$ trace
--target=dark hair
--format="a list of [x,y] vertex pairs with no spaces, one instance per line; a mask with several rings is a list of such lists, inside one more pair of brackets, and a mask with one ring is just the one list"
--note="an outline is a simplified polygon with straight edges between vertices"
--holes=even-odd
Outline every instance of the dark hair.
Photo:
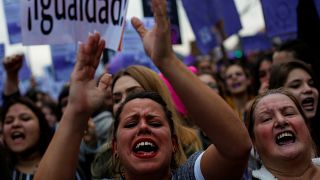
[[279,89],[274,89],[268,90],[259,95],[255,97],[246,117],[247,118],[246,121],[249,122],[248,130],[251,138],[254,138],[253,127],[254,129],[254,121],[255,121],[254,117],[254,113],[256,106],[260,101],[262,99],[267,96],[274,94],[280,94],[284,95],[288,97],[293,101],[299,112],[302,116],[306,123],[309,129],[309,121],[303,111],[297,99],[288,91],[282,88],[277,88]]
[[278,47],[276,51],[281,52],[279,51],[284,51],[292,53],[293,57],[296,59],[302,60],[302,61],[306,62],[311,63],[315,60],[311,50],[305,42],[297,39],[293,39],[295,40],[289,40],[285,42]]
[[172,118],[172,114],[170,110],[168,109],[167,105],[160,95],[156,92],[148,91],[141,91],[143,92],[139,92],[131,94],[130,94],[120,106],[117,111],[115,115],[115,120],[113,130],[114,130],[113,135],[115,137],[117,131],[118,125],[119,127],[120,116],[125,105],[132,100],[139,98],[142,99],[148,99],[152,100],[157,103],[160,104],[164,111],[167,119],[168,119],[168,121],[171,133],[173,135],[175,134],[174,130],[174,126]]
[[1,119],[2,123],[3,123],[8,112],[11,106],[15,105],[16,104],[22,104],[26,106],[35,114],[39,121],[40,133],[39,137],[40,137],[38,145],[39,150],[42,156],[44,154],[50,142],[53,135],[53,132],[45,118],[45,116],[39,107],[36,106],[29,98],[21,96],[21,97],[14,98],[10,99],[4,104],[3,109],[1,116],[2,116]]
[[311,77],[314,81],[317,86],[318,82],[316,82],[316,79],[314,74],[310,66],[307,64],[301,61],[297,60],[293,60],[287,62],[273,65],[271,71],[269,82],[269,89],[274,89],[278,88],[283,87],[287,79],[290,72],[295,69],[301,69],[307,72]]
[[254,69],[254,74],[255,72],[253,82],[254,94],[258,94],[259,89],[261,85],[260,78],[260,67],[263,62],[267,61],[271,63],[272,65],[272,53],[264,53],[262,54],[257,58],[257,62]]

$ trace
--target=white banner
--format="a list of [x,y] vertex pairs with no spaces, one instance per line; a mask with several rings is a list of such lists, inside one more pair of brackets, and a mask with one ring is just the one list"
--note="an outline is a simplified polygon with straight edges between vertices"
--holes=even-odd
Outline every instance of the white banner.
[[106,47],[115,50],[119,50],[121,38],[123,33],[123,29],[126,19],[126,15],[128,3],[128,0],[23,0],[21,4],[22,14],[21,21],[23,44],[26,45],[54,44],[74,43],[79,41],[84,42],[86,41],[89,32],[98,31],[106,41]]

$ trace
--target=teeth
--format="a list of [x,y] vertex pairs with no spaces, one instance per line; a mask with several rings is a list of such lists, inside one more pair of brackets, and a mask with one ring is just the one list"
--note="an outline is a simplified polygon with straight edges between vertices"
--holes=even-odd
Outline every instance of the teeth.
[[293,137],[292,133],[286,132],[282,133],[281,134],[277,136],[277,140],[278,140],[284,137]]
[[144,146],[149,146],[154,147],[154,145],[150,142],[141,142],[137,144],[135,148],[136,148],[136,149],[141,147]]

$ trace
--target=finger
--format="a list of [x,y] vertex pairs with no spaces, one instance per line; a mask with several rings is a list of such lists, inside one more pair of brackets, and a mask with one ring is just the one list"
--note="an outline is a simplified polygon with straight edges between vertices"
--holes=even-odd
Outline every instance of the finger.
[[100,59],[105,47],[105,41],[101,38],[99,38],[99,40],[97,44],[98,44],[97,47],[95,54],[94,64],[93,64],[95,68],[97,68],[100,62]]
[[162,28],[166,28],[168,25],[167,10],[166,12],[167,7],[166,2],[165,0],[152,0],[152,8],[154,13],[155,21],[158,26]]
[[98,85],[98,89],[102,91],[106,91],[109,85],[112,78],[110,74],[106,73],[100,78],[100,80]]
[[143,38],[145,35],[147,31],[147,30],[144,26],[143,24],[138,18],[134,17],[131,19],[131,22],[133,26],[141,38]]

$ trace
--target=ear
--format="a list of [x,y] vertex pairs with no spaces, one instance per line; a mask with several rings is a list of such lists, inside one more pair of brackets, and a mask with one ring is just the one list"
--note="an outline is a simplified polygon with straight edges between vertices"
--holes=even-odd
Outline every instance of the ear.
[[113,154],[117,153],[117,142],[116,138],[113,138],[112,141],[112,152]]

